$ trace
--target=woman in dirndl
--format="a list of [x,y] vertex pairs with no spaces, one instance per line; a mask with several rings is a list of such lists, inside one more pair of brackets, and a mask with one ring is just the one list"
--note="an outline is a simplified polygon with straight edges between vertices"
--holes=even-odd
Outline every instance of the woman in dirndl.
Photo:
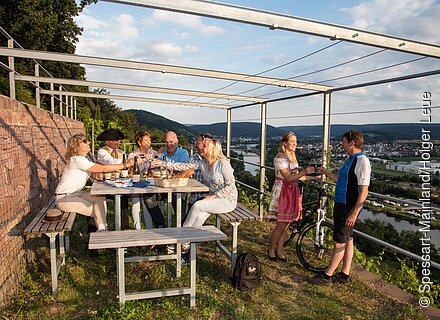
[[296,157],[297,137],[293,132],[289,132],[283,135],[278,154],[274,157],[275,175],[275,181],[272,189],[267,219],[276,221],[276,226],[270,235],[269,246],[267,253],[270,260],[288,261],[283,254],[283,246],[285,237],[288,227],[291,222],[300,220],[302,216],[302,197],[297,182],[299,180],[315,180],[315,177],[305,176],[314,172],[314,167],[308,167],[300,172]]

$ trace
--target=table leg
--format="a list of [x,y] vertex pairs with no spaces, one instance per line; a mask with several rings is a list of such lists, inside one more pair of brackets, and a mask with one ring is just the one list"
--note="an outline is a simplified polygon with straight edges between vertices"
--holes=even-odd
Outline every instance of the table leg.
[[176,257],[177,255],[176,262],[176,277],[179,278],[181,277],[181,258],[182,254],[181,249],[181,244],[177,243],[179,244],[176,244]]
[[180,193],[176,193],[176,214],[176,227],[181,227],[182,225],[182,200],[182,194]]
[[168,218],[168,227],[172,227],[172,192],[168,192],[167,195],[167,200],[168,206],[167,204]]
[[115,214],[115,230],[121,230],[121,195],[115,195],[115,204],[114,208]]
[[190,254],[190,308],[194,308],[195,307],[196,297],[196,255],[197,243],[191,243]]
[[[176,227],[181,227],[181,193],[177,193],[176,198],[177,201],[176,206]],[[181,251],[182,244],[178,243],[176,244],[177,252],[177,273],[176,277],[178,277],[178,279],[181,275],[181,259],[182,249]]]

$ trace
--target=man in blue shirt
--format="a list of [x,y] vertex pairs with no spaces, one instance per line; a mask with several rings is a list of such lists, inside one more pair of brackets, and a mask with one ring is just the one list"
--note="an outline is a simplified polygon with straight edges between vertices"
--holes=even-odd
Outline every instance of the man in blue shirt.
[[[353,228],[364,203],[367,197],[371,173],[371,168],[369,160],[362,151],[364,140],[362,135],[359,131],[351,130],[343,134],[342,146],[350,157],[345,161],[338,174],[333,173],[319,166],[318,171],[336,182],[334,214],[334,232],[333,237],[334,243],[334,247],[330,264],[328,268],[323,272],[310,279],[313,284],[330,285],[334,282],[345,283],[351,282],[349,277],[354,252],[353,233]],[[341,261],[343,264],[341,272],[333,275]]]
[[[178,139],[176,133],[172,131],[170,131],[165,134],[164,139],[165,145],[165,149],[162,154],[158,159],[168,162],[189,162],[190,160],[188,151],[178,146]],[[182,199],[181,203],[182,203],[181,209],[182,215],[181,214],[182,219],[182,223],[186,219],[187,209],[187,205],[186,194],[182,194]],[[177,196],[173,193],[172,200],[172,205],[175,213],[177,209]]]
[[176,133],[172,131],[170,131],[165,134],[164,139],[165,144],[166,144],[165,148],[166,148],[162,154],[158,159],[168,162],[189,162],[189,156],[188,151],[178,146],[178,139]]

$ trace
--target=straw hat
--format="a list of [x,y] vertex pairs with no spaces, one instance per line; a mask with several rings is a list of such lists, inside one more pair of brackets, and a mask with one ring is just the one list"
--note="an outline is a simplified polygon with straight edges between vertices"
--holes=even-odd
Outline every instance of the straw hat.
[[48,209],[45,216],[42,221],[47,223],[58,222],[63,220],[66,218],[63,218],[63,213],[61,210],[57,209]]

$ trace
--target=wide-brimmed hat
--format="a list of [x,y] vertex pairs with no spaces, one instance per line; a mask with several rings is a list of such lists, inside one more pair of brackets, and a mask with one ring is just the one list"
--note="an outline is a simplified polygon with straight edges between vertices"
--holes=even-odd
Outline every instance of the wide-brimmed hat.
[[64,220],[63,213],[60,209],[48,209],[45,216],[42,221],[45,222],[49,223],[58,222]]
[[99,134],[97,138],[98,141],[115,140],[121,140],[125,138],[122,132],[118,129],[108,129]]

